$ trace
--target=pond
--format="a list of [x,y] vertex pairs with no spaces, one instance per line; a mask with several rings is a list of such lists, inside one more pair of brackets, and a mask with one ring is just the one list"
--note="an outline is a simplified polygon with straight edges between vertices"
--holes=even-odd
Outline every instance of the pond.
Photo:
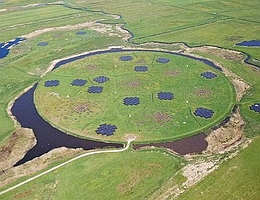
[[260,40],[252,40],[250,41],[244,41],[240,43],[235,44],[238,46],[256,47],[260,47]]
[[172,150],[172,151],[176,152],[181,155],[191,154],[194,153],[198,153],[203,151],[207,148],[208,144],[205,140],[205,139],[207,135],[204,133],[200,133],[200,134],[187,138],[182,139],[177,141],[160,143],[148,144],[137,144],[132,147],[135,149],[140,149],[146,147],[157,147],[161,148],[161,147]]
[[26,39],[23,38],[17,38],[13,40],[8,42],[2,43],[0,43],[0,59],[6,57],[9,53],[10,48],[11,48],[16,45],[20,43],[22,41]]

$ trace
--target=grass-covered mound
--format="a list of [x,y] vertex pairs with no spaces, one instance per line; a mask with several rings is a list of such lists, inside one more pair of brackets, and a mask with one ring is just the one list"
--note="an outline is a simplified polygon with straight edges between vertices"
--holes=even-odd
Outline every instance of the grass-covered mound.
[[[71,133],[95,139],[124,140],[124,136],[129,133],[134,133],[139,141],[166,140],[186,137],[209,128],[224,119],[231,109],[234,102],[234,90],[228,79],[219,71],[201,62],[180,56],[156,52],[127,52],[123,53],[112,53],[93,56],[64,65],[49,74],[42,79],[35,93],[35,101],[40,114],[47,120],[56,126]],[[109,132],[110,137],[103,136],[103,132],[96,129],[105,124],[113,128],[114,133]],[[45,87],[46,82],[58,79],[59,85],[51,87]],[[85,84],[81,86],[72,85],[76,79],[84,80]],[[196,114],[197,107],[206,112],[206,116]],[[204,72],[209,72],[213,77],[204,76]],[[140,71],[135,69],[146,69]]]

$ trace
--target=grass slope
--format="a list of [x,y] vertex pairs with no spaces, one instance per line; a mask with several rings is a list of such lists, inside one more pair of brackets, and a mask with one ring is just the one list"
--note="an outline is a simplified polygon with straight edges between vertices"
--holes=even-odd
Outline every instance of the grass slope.
[[98,156],[89,156],[67,165],[36,180],[7,193],[0,197],[4,199],[13,199],[17,198],[26,200],[38,198],[45,199],[129,199],[142,199],[148,196],[161,186],[161,185],[179,170],[185,162],[181,159],[161,151],[126,151],[128,152],[109,154],[101,154]]
[[255,200],[259,199],[260,193],[260,159],[259,155],[260,147],[260,137],[257,137],[249,146],[249,147],[241,151],[239,155],[232,159],[223,163],[219,168],[199,183],[191,188],[178,198],[178,199],[182,200],[187,199],[206,199],[210,200],[217,199],[246,199]]

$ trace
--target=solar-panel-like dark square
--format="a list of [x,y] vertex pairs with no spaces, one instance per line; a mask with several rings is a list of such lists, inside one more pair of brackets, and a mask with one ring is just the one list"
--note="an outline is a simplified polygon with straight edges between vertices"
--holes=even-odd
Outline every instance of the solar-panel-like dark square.
[[173,93],[169,92],[159,92],[157,95],[158,99],[163,100],[172,100],[174,98]]
[[45,87],[52,87],[60,85],[59,84],[59,80],[49,80],[45,82]]
[[144,72],[148,70],[148,67],[146,66],[136,66],[135,69],[136,72]]
[[255,103],[255,104],[250,106],[250,109],[256,112],[260,113],[260,103]]
[[100,76],[93,79],[93,80],[99,83],[103,83],[109,81],[109,78],[104,76]]
[[193,113],[197,116],[198,116],[206,118],[211,118],[213,115],[214,111],[213,110],[205,109],[207,108],[203,108],[199,107],[201,108],[196,108],[195,112]]
[[167,63],[171,60],[170,59],[166,58],[159,58],[155,61],[161,63]]
[[103,91],[103,87],[101,86],[90,86],[88,90],[89,93],[101,93]]
[[126,106],[130,105],[131,106],[140,104],[140,99],[137,97],[128,97],[124,98],[123,102],[124,100],[124,105],[128,105]]
[[209,79],[211,79],[217,77],[217,75],[211,72],[205,72],[200,75],[206,78]]
[[113,135],[117,128],[115,125],[103,124],[101,124],[96,131],[97,134],[100,134],[108,136]]
[[122,56],[119,58],[123,61],[129,61],[133,59],[132,56]]
[[46,46],[50,43],[46,42],[40,42],[36,45],[39,46]]
[[84,86],[85,85],[87,81],[83,79],[76,79],[70,84],[73,86]]
[[75,34],[80,35],[85,35],[86,33],[86,31],[79,31]]

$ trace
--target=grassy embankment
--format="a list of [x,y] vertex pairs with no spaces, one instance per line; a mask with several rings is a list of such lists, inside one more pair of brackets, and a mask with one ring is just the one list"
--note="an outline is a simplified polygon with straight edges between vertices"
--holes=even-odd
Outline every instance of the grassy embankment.
[[[128,52],[126,53],[111,53],[104,55],[93,56],[65,65],[44,77],[36,91],[35,98],[37,107],[39,111],[45,118],[56,126],[84,137],[88,137],[102,140],[106,139],[114,141],[124,141],[125,134],[132,133],[136,135],[138,141],[160,141],[171,140],[189,136],[208,129],[222,120],[228,115],[234,104],[234,90],[228,79],[220,72],[201,62],[190,59],[180,56],[162,53],[140,52]],[[96,134],[95,130],[103,123],[115,125],[119,128],[114,135],[107,138]],[[214,111],[212,118],[208,119],[197,117],[192,113],[199,107],[210,109]],[[140,104],[136,106],[126,106],[122,104],[125,97],[140,97]],[[172,92],[174,95],[174,99],[170,101],[162,101],[157,98],[157,92]],[[104,87],[102,94],[90,94],[87,92],[89,87],[94,85]],[[87,80],[87,84],[82,87],[71,86],[72,81],[76,79],[83,79]],[[48,80],[60,80],[60,85],[56,87],[44,87],[44,82]],[[217,77],[213,79],[206,79],[200,75],[206,71],[210,71],[216,73]],[[106,83],[96,83],[93,79],[101,75],[110,78]],[[134,67],[144,65],[148,67],[148,72],[135,72]],[[134,60],[126,62],[119,60],[122,55],[131,55]],[[161,64],[155,61],[161,57],[170,59],[170,62],[166,64]]]

